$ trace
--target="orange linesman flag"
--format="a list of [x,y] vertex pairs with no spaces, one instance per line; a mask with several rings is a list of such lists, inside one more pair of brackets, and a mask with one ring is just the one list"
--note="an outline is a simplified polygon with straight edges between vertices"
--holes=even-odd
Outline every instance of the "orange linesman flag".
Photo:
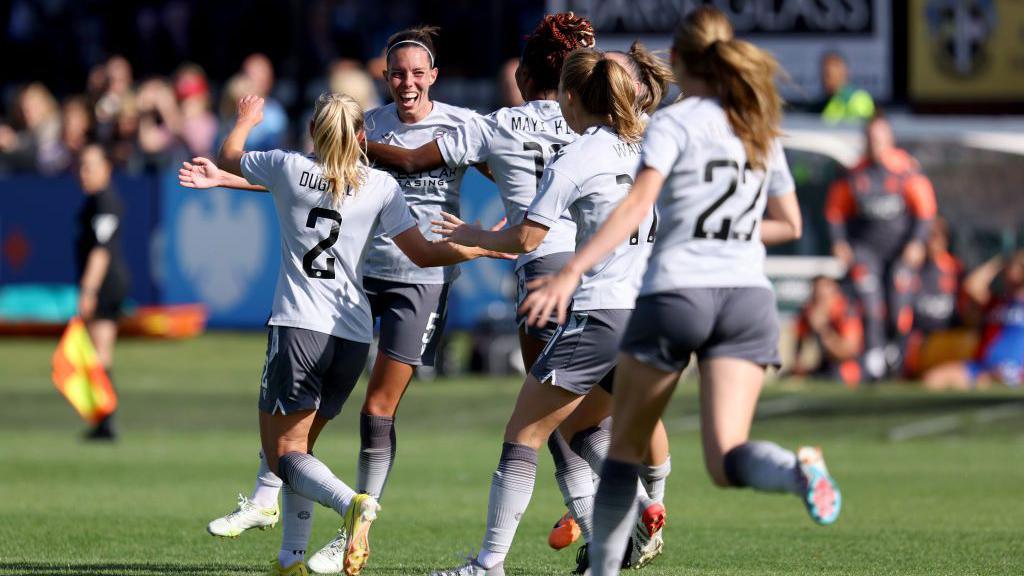
[[80,317],[75,317],[69,323],[52,357],[52,376],[55,386],[71,404],[83,419],[94,425],[113,412],[117,405],[117,398],[107,374],[102,366],[83,322]]

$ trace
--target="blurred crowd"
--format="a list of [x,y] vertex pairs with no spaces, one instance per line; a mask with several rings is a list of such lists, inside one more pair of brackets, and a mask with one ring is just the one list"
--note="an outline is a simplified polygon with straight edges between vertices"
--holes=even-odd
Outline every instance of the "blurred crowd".
[[[842,277],[819,276],[813,280],[810,297],[801,311],[796,326],[796,350],[793,374],[836,379],[851,387],[888,378],[919,379],[931,389],[968,389],[998,384],[1017,386],[1024,384],[1024,251],[997,256],[966,273],[950,244],[949,224],[938,214],[934,190],[914,159],[895,145],[891,127],[883,115],[878,112],[865,123],[865,155],[861,162],[839,177],[830,187],[826,207],[834,255],[845,271]],[[818,354],[804,353],[812,342]]]
[[[195,64],[183,64],[169,77],[154,76],[137,83],[128,59],[116,55],[91,70],[83,93],[70,95],[59,101],[42,82],[33,82],[21,87],[13,98],[7,121],[0,124],[0,172],[32,172],[50,175],[68,172],[82,149],[90,142],[98,142],[107,149],[116,168],[128,172],[163,169],[193,156],[209,156],[216,148],[230,126],[238,98],[246,94],[257,94],[267,99],[264,120],[253,133],[247,145],[256,151],[300,144],[283,106],[274,98],[275,70],[268,56],[257,53],[246,57],[238,71],[227,80],[217,96],[202,68]],[[381,103],[376,83],[357,61],[339,60],[332,64],[320,88],[343,91],[358,97],[363,105],[371,108]]]

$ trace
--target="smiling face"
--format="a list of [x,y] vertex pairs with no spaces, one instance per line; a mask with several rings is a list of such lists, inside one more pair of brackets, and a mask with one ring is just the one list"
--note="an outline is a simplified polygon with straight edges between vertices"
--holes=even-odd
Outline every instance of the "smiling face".
[[388,59],[388,67],[384,75],[401,120],[407,123],[418,122],[428,115],[432,107],[429,97],[429,88],[436,81],[438,70],[431,67],[431,57],[424,48],[413,45],[404,45],[392,50]]

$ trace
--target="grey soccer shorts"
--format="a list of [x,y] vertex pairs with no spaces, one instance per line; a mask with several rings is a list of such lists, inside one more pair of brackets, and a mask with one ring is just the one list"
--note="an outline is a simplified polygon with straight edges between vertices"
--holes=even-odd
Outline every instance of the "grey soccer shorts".
[[781,365],[778,350],[779,328],[774,291],[759,287],[735,287],[731,288],[688,288],[642,296],[638,300],[622,342],[621,351],[646,364],[667,372],[681,371],[688,365],[691,354],[696,353],[699,360],[723,357],[743,359],[765,367]]
[[369,348],[369,343],[356,342],[308,329],[279,326],[269,326],[267,356],[262,378],[259,405],[260,411],[271,414],[287,414],[304,410],[316,410],[319,415],[327,419],[337,416],[354,388],[366,364]]
[[516,320],[519,326],[524,327],[526,334],[544,341],[550,340],[558,326],[557,321],[554,317],[550,317],[545,327],[538,327],[531,325],[525,325],[526,317],[518,312],[519,307],[528,295],[527,284],[536,278],[557,273],[573,256],[575,252],[564,252],[545,255],[531,260],[516,270],[517,287],[516,292]]
[[374,318],[380,318],[379,351],[396,360],[412,366],[434,366],[446,321],[449,284],[409,284],[374,278],[364,277],[363,286],[371,306],[371,313]]
[[529,373],[540,382],[554,385],[578,395],[587,395],[595,385],[600,385],[610,392],[612,375],[617,363],[621,338],[633,310],[608,310],[570,311],[566,324],[558,327]]

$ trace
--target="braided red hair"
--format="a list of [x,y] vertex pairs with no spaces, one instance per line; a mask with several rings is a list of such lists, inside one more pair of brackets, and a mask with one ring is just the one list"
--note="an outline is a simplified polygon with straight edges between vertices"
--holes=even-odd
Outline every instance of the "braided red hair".
[[593,47],[595,43],[595,34],[591,22],[586,18],[568,12],[545,16],[533,33],[526,37],[526,42],[520,62],[527,75],[532,81],[534,90],[538,91],[553,90],[557,88],[564,62],[569,53],[576,49]]

